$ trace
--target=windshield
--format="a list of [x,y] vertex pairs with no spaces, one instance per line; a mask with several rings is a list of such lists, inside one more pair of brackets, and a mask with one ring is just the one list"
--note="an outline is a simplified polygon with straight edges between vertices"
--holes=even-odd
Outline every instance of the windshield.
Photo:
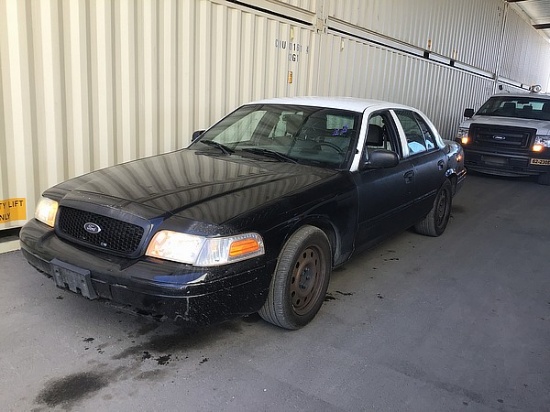
[[537,98],[536,96],[527,96],[523,97],[502,95],[504,96],[496,96],[492,97],[481,107],[477,113],[478,115],[495,116],[500,116],[516,118],[543,120],[550,120],[550,99]]
[[259,158],[263,160],[306,164],[336,169],[346,168],[355,152],[357,131],[360,125],[361,114],[342,110],[293,105],[248,105],[240,108],[223,119],[199,137],[189,148],[232,156],[234,155]]

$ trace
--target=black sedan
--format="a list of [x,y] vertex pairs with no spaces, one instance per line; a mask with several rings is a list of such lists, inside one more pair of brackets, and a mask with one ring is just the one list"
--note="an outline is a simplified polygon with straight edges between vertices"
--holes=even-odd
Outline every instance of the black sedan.
[[34,216],[20,231],[21,250],[28,261],[62,287],[91,299],[104,299],[130,306],[143,313],[169,318],[185,324],[206,324],[257,312],[267,321],[286,329],[297,329],[312,320],[324,301],[331,271],[346,262],[353,253],[369,247],[387,237],[412,226],[423,235],[438,236],[444,232],[450,215],[452,199],[465,179],[462,148],[456,143],[443,140],[427,117],[412,107],[371,100],[309,97],[266,100],[243,105],[197,137],[188,148],[103,169],[64,182],[45,191]]

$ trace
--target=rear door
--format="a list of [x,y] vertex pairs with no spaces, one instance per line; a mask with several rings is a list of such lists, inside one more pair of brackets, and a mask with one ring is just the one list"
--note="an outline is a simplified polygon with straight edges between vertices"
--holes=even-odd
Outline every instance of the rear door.
[[431,128],[418,113],[408,110],[395,110],[394,112],[397,118],[406,138],[408,154],[406,154],[413,168],[414,172],[413,196],[415,203],[414,209],[419,219],[423,217],[428,213],[432,206],[437,192],[441,186],[445,179],[445,173],[447,169],[447,156],[437,144],[435,134]]

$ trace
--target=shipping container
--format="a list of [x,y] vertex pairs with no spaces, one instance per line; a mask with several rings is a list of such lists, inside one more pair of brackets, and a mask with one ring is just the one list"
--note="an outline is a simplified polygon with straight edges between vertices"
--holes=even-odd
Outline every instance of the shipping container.
[[20,227],[33,216],[35,204],[43,190],[59,182],[99,168],[181,148],[190,143],[192,131],[205,128],[241,103],[262,98],[303,95],[342,95],[389,100],[416,106],[430,116],[445,138],[452,138],[466,106],[478,105],[500,85],[505,89],[521,89],[534,82],[548,87],[550,66],[549,45],[506,1],[397,0],[116,0],[76,1],[46,0],[36,1],[0,0],[0,231]]

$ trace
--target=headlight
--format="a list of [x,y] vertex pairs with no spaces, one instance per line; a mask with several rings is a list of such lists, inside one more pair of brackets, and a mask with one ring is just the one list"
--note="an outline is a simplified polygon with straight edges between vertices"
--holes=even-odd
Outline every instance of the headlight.
[[35,212],[35,218],[40,221],[51,227],[54,227],[55,220],[58,208],[58,202],[48,198],[42,197],[38,203]]
[[538,135],[535,139],[532,149],[535,152],[540,152],[546,148],[550,148],[550,136],[545,136]]
[[256,233],[250,233],[226,237],[205,237],[165,230],[155,234],[148,247],[146,253],[147,256],[159,258],[203,267],[208,266],[218,266],[243,260],[265,254],[263,241],[260,235]]
[[469,137],[469,128],[460,127],[458,130],[456,138],[457,141],[462,144],[468,144],[470,140]]

